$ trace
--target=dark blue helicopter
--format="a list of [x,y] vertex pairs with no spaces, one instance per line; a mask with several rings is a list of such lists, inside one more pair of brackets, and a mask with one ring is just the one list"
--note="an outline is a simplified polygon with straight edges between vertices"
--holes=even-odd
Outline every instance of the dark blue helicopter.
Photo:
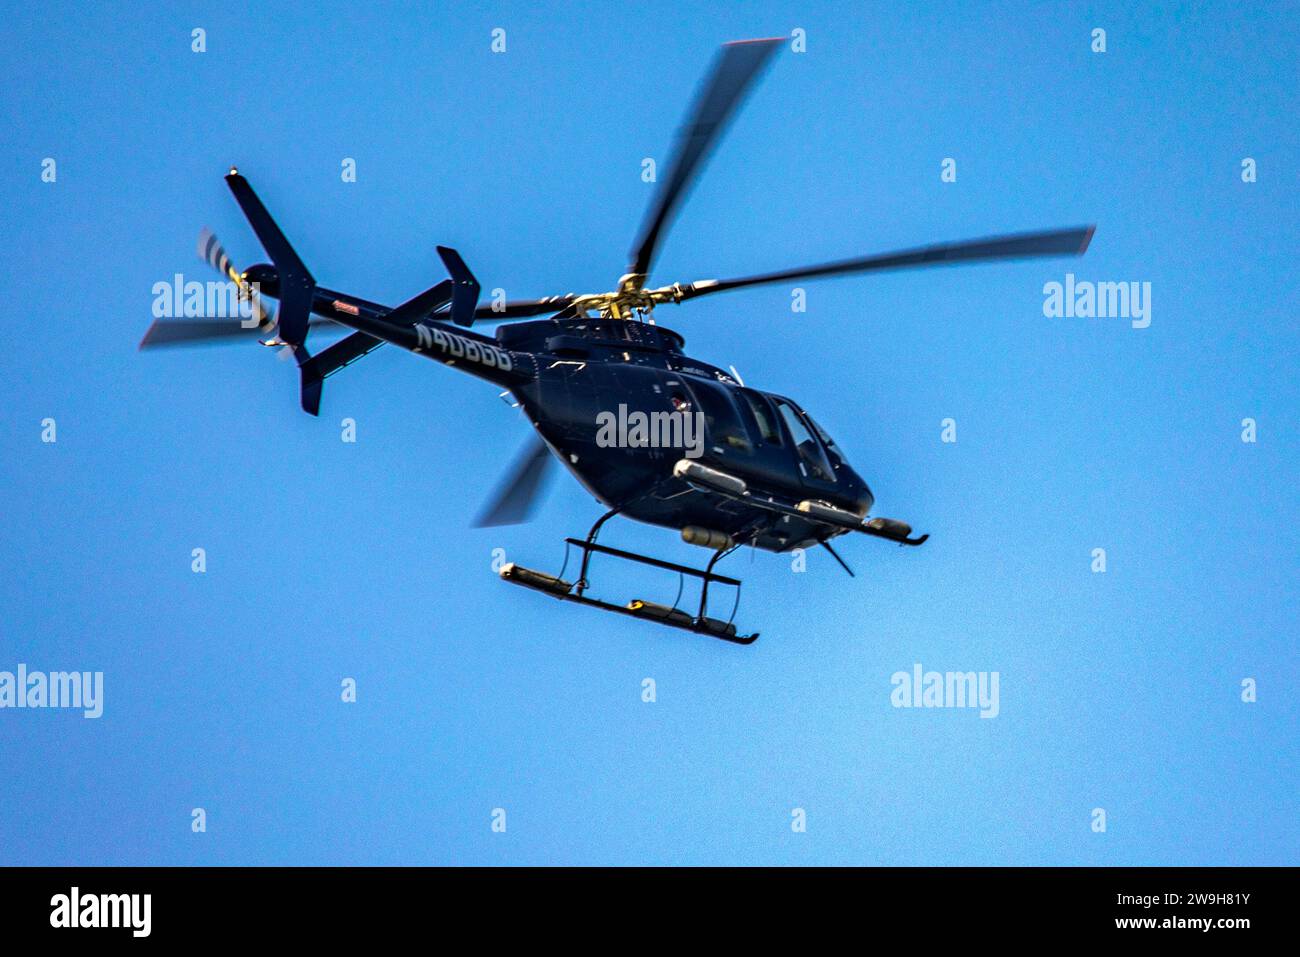
[[[526,520],[551,458],[558,458],[607,509],[584,538],[565,539],[581,557],[574,580],[552,575],[509,563],[501,569],[502,578],[560,598],[744,644],[758,635],[739,635],[733,621],[708,616],[709,585],[741,586],[738,580],[713,572],[717,561],[744,545],[776,552],[821,545],[852,575],[829,541],[853,531],[913,546],[926,541],[902,521],[868,516],[875,500],[866,482],[851,468],[830,436],[794,400],[746,387],[735,375],[684,354],[682,336],[653,322],[654,307],[753,285],[913,267],[1083,253],[1092,239],[1092,226],[950,243],[744,277],[647,288],[646,281],[657,245],[698,168],[782,39],[765,39],[724,45],[679,137],[670,171],[647,215],[628,270],[614,292],[479,304],[480,286],[455,249],[437,247],[450,277],[394,309],[319,286],[242,175],[232,168],[226,182],[272,261],[239,272],[211,232],[200,235],[199,254],[232,282],[248,305],[249,318],[158,319],[145,335],[141,348],[200,343],[262,333],[262,344],[290,350],[299,363],[302,409],[317,415],[324,379],[387,342],[486,379],[516,399],[541,437],[526,451],[476,524],[501,525]],[[597,554],[669,570],[700,580],[699,604],[692,612],[680,607],[681,589],[671,605],[636,599],[620,605],[589,596],[591,558]],[[714,552],[706,568],[698,569],[606,546],[596,541],[603,524],[616,514],[680,531],[684,540]],[[354,332],[313,355],[306,347],[308,330],[319,324],[351,328]],[[472,330],[476,322],[536,318],[499,326],[491,337]],[[279,299],[275,319],[262,307],[262,296]]]

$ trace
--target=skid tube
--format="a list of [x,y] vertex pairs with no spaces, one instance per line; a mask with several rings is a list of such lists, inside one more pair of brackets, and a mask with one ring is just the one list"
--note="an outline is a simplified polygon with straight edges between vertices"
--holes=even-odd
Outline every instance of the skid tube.
[[[759,632],[740,636],[730,618],[726,621],[706,616],[709,585],[713,583],[741,588],[740,580],[712,572],[714,565],[738,546],[717,551],[704,570],[599,544],[594,540],[600,527],[621,509],[612,509],[597,521],[585,539],[565,538],[566,545],[582,550],[581,570],[577,583],[565,581],[563,568],[557,577],[510,563],[501,568],[500,575],[504,580],[537,590],[556,598],[743,645],[752,644],[759,636]],[[624,606],[588,596],[586,592],[590,585],[588,574],[592,554],[600,554],[696,577],[702,581],[699,611],[694,615],[677,608],[676,601],[670,606],[635,599]]]

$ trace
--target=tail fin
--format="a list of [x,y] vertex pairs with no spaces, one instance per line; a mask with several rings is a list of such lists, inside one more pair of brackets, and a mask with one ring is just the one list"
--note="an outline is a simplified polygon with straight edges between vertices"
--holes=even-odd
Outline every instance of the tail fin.
[[225,178],[231,191],[276,269],[279,289],[278,333],[281,340],[293,347],[302,362],[303,354],[300,350],[306,338],[315,289],[315,280],[244,177],[233,169]]
[[[245,178],[232,168],[224,179],[270,258],[276,272],[279,306],[277,317],[278,338],[292,349],[300,367],[302,408],[312,415],[318,415],[324,378],[382,345],[385,340],[369,333],[357,331],[312,357],[305,345],[316,289],[315,280]],[[480,290],[478,282],[455,250],[440,246],[437,251],[452,276],[383,315],[388,324],[410,326],[423,320],[436,311],[446,306],[453,321],[467,327],[472,324]],[[203,252],[212,257],[216,256],[209,241]],[[221,258],[213,264],[222,265]]]
[[448,247],[438,246],[437,251],[449,273],[453,286],[450,313],[453,322],[463,327],[469,327],[473,324],[481,287],[476,279],[457,251]]

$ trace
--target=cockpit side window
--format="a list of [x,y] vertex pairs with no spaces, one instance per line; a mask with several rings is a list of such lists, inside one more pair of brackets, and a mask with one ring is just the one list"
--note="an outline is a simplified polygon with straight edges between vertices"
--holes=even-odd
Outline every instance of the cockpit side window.
[[806,474],[815,479],[827,482],[835,482],[834,473],[818,439],[811,432],[798,411],[787,401],[778,398],[774,401],[791,436]]

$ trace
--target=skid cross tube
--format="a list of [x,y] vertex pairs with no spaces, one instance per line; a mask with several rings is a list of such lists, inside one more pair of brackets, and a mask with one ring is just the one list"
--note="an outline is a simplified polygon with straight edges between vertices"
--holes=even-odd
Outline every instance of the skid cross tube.
[[[708,627],[710,620],[706,616],[709,584],[715,583],[737,587],[737,606],[742,582],[735,578],[714,573],[712,568],[719,560],[735,551],[739,545],[716,551],[705,570],[600,544],[593,540],[601,524],[615,513],[611,511],[594,526],[587,539],[565,538],[566,545],[577,547],[583,551],[582,576],[570,593],[554,596],[562,599],[647,620],[647,616],[636,613],[633,609],[590,597],[584,593],[589,584],[587,577],[591,554],[597,553],[675,572],[681,576],[688,575],[702,580],[699,609],[694,617],[684,614],[683,621],[677,622],[667,619],[652,619],[660,623],[739,644],[750,644],[758,637],[757,633],[745,636],[735,634],[732,626],[731,634]],[[735,606],[726,624],[730,627],[735,614]],[[676,608],[681,595],[681,587],[679,583],[678,597],[672,607]]]
[[[599,544],[589,540],[566,538],[566,543],[579,547],[588,553],[595,552],[697,577],[709,581],[715,581],[722,584],[740,586],[741,582],[737,579],[715,574],[708,570],[703,570]],[[713,562],[709,566],[710,570]]]

